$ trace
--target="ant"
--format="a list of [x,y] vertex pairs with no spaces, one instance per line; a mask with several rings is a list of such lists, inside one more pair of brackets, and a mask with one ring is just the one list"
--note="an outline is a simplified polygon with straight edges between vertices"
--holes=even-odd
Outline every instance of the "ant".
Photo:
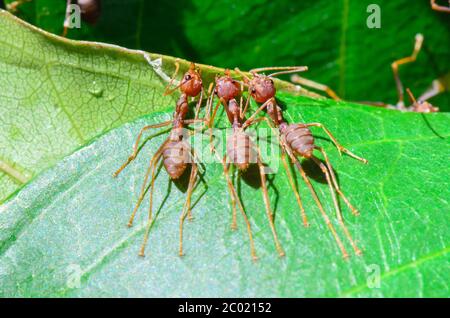
[[[237,203],[246,222],[251,248],[251,253],[253,260],[257,259],[251,232],[250,224],[229,175],[229,170],[231,165],[237,168],[239,172],[245,172],[252,164],[256,163],[258,167],[264,204],[277,251],[280,256],[284,256],[285,253],[280,243],[275,229],[273,213],[270,206],[264,166],[259,148],[253,142],[249,134],[244,130],[256,122],[253,118],[244,121],[242,115],[242,91],[241,84],[230,76],[230,71],[225,69],[224,76],[216,77],[215,82],[214,92],[208,102],[207,110],[208,112],[208,125],[211,130],[215,116],[220,105],[223,105],[228,119],[232,126],[232,131],[231,135],[227,137],[226,154],[221,159],[211,143],[211,150],[214,151],[223,165],[224,173],[226,177],[232,203],[233,214],[232,219],[232,229],[236,229],[236,205]],[[213,110],[213,100],[215,94],[220,99]],[[235,100],[240,96],[240,103]]]
[[[367,160],[357,156],[340,144],[326,127],[320,123],[302,123],[288,124],[284,118],[282,110],[275,100],[276,90],[274,83],[271,77],[280,73],[275,73],[268,76],[259,74],[259,72],[267,70],[277,70],[280,68],[274,67],[267,67],[265,68],[255,69],[250,71],[251,79],[245,74],[236,68],[236,71],[240,73],[248,87],[249,96],[258,103],[264,103],[258,109],[250,118],[254,118],[261,110],[265,110],[269,116],[273,124],[278,128],[281,147],[287,153],[291,160],[297,168],[310,191],[325,221],[341,251],[344,258],[348,258],[349,255],[323,207],[313,187],[299,161],[297,156],[312,160],[321,170],[325,176],[328,185],[330,190],[339,223],[357,255],[363,254],[352,238],[344,222],[335,191],[341,197],[354,215],[359,215],[358,210],[353,207],[341,190],[337,182],[332,166],[324,149],[316,145],[309,127],[317,127],[322,128],[335,145],[340,153],[344,152],[351,157],[367,164]],[[285,164],[285,168],[291,182],[290,182],[300,206],[304,225],[308,226],[306,214],[298,192],[293,182],[290,174],[289,167]],[[315,150],[319,151],[325,159],[326,166],[312,153]],[[286,72],[292,72],[297,71],[301,68],[286,68]]]
[[432,9],[436,11],[444,12],[446,13],[450,13],[450,0],[449,1],[449,5],[448,7],[440,5],[436,3],[436,0],[430,0],[430,4]]
[[[415,43],[413,51],[411,55],[394,61],[391,65],[396,86],[398,98],[398,102],[394,105],[378,102],[371,102],[363,101],[359,103],[375,106],[384,107],[391,109],[395,109],[403,111],[420,112],[424,113],[433,112],[438,112],[440,109],[425,101],[443,92],[446,88],[444,83],[445,79],[443,78],[437,79],[432,82],[432,87],[428,89],[419,99],[417,103],[414,99],[410,99],[414,102],[410,106],[406,107],[404,101],[404,88],[399,75],[399,66],[416,61],[418,55],[422,47],[424,39],[423,34],[417,34],[415,37]],[[290,77],[292,82],[314,88],[325,92],[333,99],[337,101],[342,100],[332,89],[325,85],[306,79],[296,74]]]
[[[62,35],[63,37],[67,36],[68,29],[70,26],[70,21],[71,7],[70,7],[73,2],[80,7],[81,19],[90,24],[95,24],[100,16],[101,10],[101,0],[77,0],[73,1],[71,0],[67,0],[65,15],[63,26],[64,27]],[[6,5],[7,9],[12,12],[17,12],[22,4],[33,1],[34,0],[18,0]]]
[[[392,108],[404,111],[420,112],[425,113],[432,112],[436,112],[440,109],[425,101],[434,96],[432,91],[428,90],[425,94],[429,96],[425,99],[420,97],[418,103],[407,88],[407,90],[413,104],[405,108],[404,97],[404,90],[402,82],[401,82],[398,70],[400,65],[410,63],[416,61],[418,55],[423,45],[424,39],[423,35],[419,33],[415,37],[415,42],[413,51],[411,55],[394,61],[391,65],[396,86],[398,97],[398,101],[396,105],[388,105],[381,103],[381,105],[385,107]],[[440,93],[439,89],[434,93],[436,94]],[[435,89],[438,87],[434,87],[431,89]]]
[[[148,239],[151,226],[153,222],[152,214],[153,194],[156,168],[161,160],[171,180],[171,181],[179,179],[185,172],[190,162],[191,168],[185,203],[180,216],[179,234],[180,232],[179,251],[179,255],[183,256],[183,225],[187,216],[191,220],[191,196],[196,184],[198,169],[195,159],[195,154],[186,140],[184,129],[187,125],[206,121],[197,117],[199,108],[202,101],[203,87],[200,71],[196,70],[195,64],[191,63],[190,67],[183,77],[179,84],[171,91],[169,89],[173,82],[179,69],[179,64],[177,61],[175,72],[165,91],[165,95],[171,94],[179,88],[182,93],[176,104],[176,108],[172,120],[167,121],[160,123],[143,127],[140,131],[133,146],[133,152],[127,160],[112,176],[117,177],[126,166],[135,159],[140,150],[139,143],[143,133],[147,130],[172,125],[171,131],[168,137],[157,150],[151,159],[149,166],[146,172],[139,197],[127,225],[131,227],[137,211],[146,193],[147,181],[151,173],[149,213],[146,230],[143,242],[140,249],[139,255],[144,256],[145,249]],[[189,110],[189,97],[193,98],[200,95],[197,105],[196,117],[193,119],[185,119]]]

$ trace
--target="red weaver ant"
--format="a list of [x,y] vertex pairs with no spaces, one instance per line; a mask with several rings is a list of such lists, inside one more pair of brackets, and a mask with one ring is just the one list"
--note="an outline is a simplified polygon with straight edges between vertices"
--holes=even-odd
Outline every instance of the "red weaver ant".
[[[411,55],[394,61],[391,65],[398,95],[398,102],[394,105],[388,104],[381,102],[374,102],[360,101],[359,103],[375,106],[384,107],[391,109],[395,109],[403,111],[420,112],[426,113],[431,112],[438,112],[439,108],[426,101],[431,98],[445,91],[447,88],[445,84],[446,76],[437,79],[432,82],[432,86],[421,95],[417,101],[413,98],[411,98],[412,104],[406,107],[404,101],[404,89],[398,72],[400,65],[407,64],[416,61],[418,55],[422,47],[424,39],[423,34],[417,34],[415,38],[415,43],[413,51]],[[327,86],[299,76],[295,74],[291,76],[291,81],[295,83],[320,90],[325,92],[334,100],[340,101],[341,99],[332,89]]]
[[[268,76],[259,74],[259,72],[272,69],[279,70],[280,67],[268,68],[255,69],[250,71],[252,78],[236,69],[242,76],[245,83],[248,87],[249,96],[257,102],[263,104],[258,109],[249,119],[250,120],[256,116],[260,111],[265,110],[279,131],[281,145],[297,168],[310,191],[325,221],[340,249],[345,259],[349,256],[345,248],[328,216],[323,207],[314,189],[297,157],[298,156],[310,159],[317,164],[324,174],[331,193],[337,216],[338,221],[355,252],[358,255],[362,253],[351,236],[344,222],[335,192],[342,198],[354,215],[360,214],[351,204],[341,190],[337,182],[332,166],[324,149],[315,145],[314,139],[309,127],[317,127],[322,128],[338,149],[340,153],[343,152],[352,157],[367,164],[367,160],[357,156],[340,144],[326,127],[320,123],[298,124],[288,124],[283,117],[282,109],[277,103],[275,97],[276,91],[274,83],[271,77],[280,73],[275,73]],[[286,170],[301,210],[302,219],[306,227],[308,224],[307,219],[301,199],[290,174],[289,167],[285,165]],[[326,164],[325,166],[312,152],[317,149],[324,157]],[[304,69],[286,67],[286,72],[297,72]]]
[[[250,137],[244,130],[257,121],[252,120],[254,119],[243,120],[242,113],[242,103],[241,86],[239,82],[231,78],[229,70],[226,70],[224,75],[216,78],[214,92],[208,102],[208,116],[212,113],[208,121],[209,128],[211,129],[214,123],[214,119],[218,109],[222,104],[226,112],[227,117],[232,126],[232,134],[227,138],[226,153],[222,158],[220,158],[211,142],[211,150],[216,153],[222,163],[228,186],[232,202],[233,215],[232,220],[232,229],[236,228],[236,204],[238,205],[245,220],[247,227],[251,248],[251,253],[253,260],[257,259],[251,232],[250,224],[229,175],[229,171],[231,164],[237,167],[240,172],[247,170],[252,163],[256,163],[258,167],[264,204],[269,223],[277,251],[281,257],[285,255],[278,238],[275,227],[273,213],[271,209],[266,182],[265,171],[259,148],[253,142]],[[218,96],[219,100],[213,110],[213,100],[214,94]],[[241,95],[240,103],[235,99]]]
[[[193,62],[188,70],[184,75],[178,86],[171,91],[168,89],[173,82],[179,69],[179,64],[177,61],[175,73],[167,86],[165,94],[170,94],[179,88],[182,94],[176,104],[176,108],[172,120],[156,124],[143,127],[140,131],[133,147],[133,152],[127,160],[112,176],[117,177],[120,173],[130,162],[134,160],[140,151],[139,142],[143,133],[147,130],[172,125],[171,131],[168,137],[158,149],[151,159],[149,166],[145,175],[140,194],[137,202],[129,220],[128,226],[132,225],[136,213],[146,193],[147,181],[151,173],[149,213],[145,235],[139,254],[140,256],[144,256],[145,248],[149,235],[150,228],[153,221],[152,213],[153,195],[156,168],[161,160],[171,180],[177,180],[185,171],[189,163],[191,164],[191,169],[186,196],[186,200],[181,213],[179,229],[180,234],[179,249],[179,255],[183,256],[183,225],[186,217],[191,218],[191,196],[197,180],[198,168],[195,162],[195,153],[191,148],[184,135],[183,130],[186,125],[199,122],[204,122],[205,120],[197,118],[199,108],[201,104],[202,100],[203,89],[201,75],[196,69]],[[196,108],[196,116],[193,120],[185,118],[189,110],[188,98],[197,96],[200,95]]]

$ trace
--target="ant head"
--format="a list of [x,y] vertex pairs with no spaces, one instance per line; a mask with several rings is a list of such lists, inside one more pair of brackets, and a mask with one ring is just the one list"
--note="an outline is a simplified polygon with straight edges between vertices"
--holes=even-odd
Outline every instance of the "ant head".
[[225,70],[224,75],[216,78],[215,83],[215,92],[219,98],[223,98],[226,101],[228,101],[235,98],[239,96],[241,92],[241,87],[239,82],[235,80],[230,76],[230,72],[229,70]]
[[420,100],[420,99],[417,101],[409,88],[407,88],[407,92],[412,102],[412,103],[411,107],[414,112],[427,113],[434,112],[438,112],[439,108],[434,106],[430,103],[425,100]]
[[426,113],[434,112],[438,112],[439,110],[439,108],[434,106],[430,103],[426,101],[422,101],[420,100],[414,103],[413,103],[412,107],[415,112]]
[[273,80],[268,76],[258,74],[254,72],[252,79],[248,82],[249,90],[250,94],[254,100],[258,103],[263,103],[270,99],[274,97],[276,93],[276,89]]
[[182,80],[181,81],[180,87],[181,91],[189,96],[194,97],[198,95],[202,89],[202,81],[201,77],[200,72],[196,70],[195,65],[194,63],[191,63],[189,70],[185,73]]

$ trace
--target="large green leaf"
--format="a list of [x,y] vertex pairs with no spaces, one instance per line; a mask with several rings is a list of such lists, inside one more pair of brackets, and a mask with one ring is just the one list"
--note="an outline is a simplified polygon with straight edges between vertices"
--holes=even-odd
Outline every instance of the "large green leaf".
[[[137,258],[137,251],[142,238],[147,202],[142,207],[135,227],[129,230],[125,225],[137,195],[150,156],[164,136],[149,140],[136,161],[116,180],[110,174],[126,159],[138,130],[145,124],[169,118],[171,112],[153,113],[132,123],[127,123],[146,113],[162,110],[173,105],[175,97],[161,98],[164,83],[147,64],[140,53],[106,45],[65,41],[30,27],[0,11],[0,72],[1,94],[0,159],[29,178],[52,166],[61,158],[112,128],[117,127],[36,177],[0,208],[0,283],[2,296],[144,296],[444,296],[448,296],[448,198],[449,116],[445,114],[407,114],[349,104],[281,94],[280,101],[286,106],[289,121],[324,122],[341,142],[371,161],[367,167],[347,157],[340,158],[327,139],[317,138],[317,142],[328,151],[344,191],[361,212],[361,217],[355,218],[345,211],[346,220],[352,233],[365,252],[364,256],[343,260],[304,184],[298,180],[312,226],[308,229],[303,228],[283,170],[270,178],[270,195],[280,237],[287,253],[285,259],[278,259],[264,213],[260,190],[242,181],[240,192],[253,226],[260,261],[251,262],[244,226],[241,220],[238,232],[230,231],[231,212],[228,205],[226,187],[218,164],[205,165],[204,180],[195,191],[194,221],[186,225],[186,257],[177,257],[178,221],[183,199],[183,187],[168,187],[166,172],[162,170],[156,184],[156,208],[160,208],[146,259]],[[319,171],[306,161],[305,167],[312,179],[330,216],[334,215],[328,190]],[[2,195],[17,188],[10,176],[2,175],[0,187]],[[173,58],[163,57],[163,71],[170,74],[173,69]],[[374,276],[378,268],[381,276],[381,288],[369,288]],[[202,66],[207,82],[220,69]],[[77,129],[85,138],[77,138]],[[324,137],[320,130],[314,134]]]
[[[114,130],[60,162],[53,168],[40,175],[0,209],[0,282],[2,296],[294,296],[357,296],[448,297],[449,283],[449,202],[450,193],[448,160],[449,154],[450,116],[446,114],[408,114],[287,95],[283,94],[279,100],[286,105],[289,121],[324,122],[345,146],[369,159],[369,165],[364,165],[347,157],[340,157],[327,139],[317,138],[317,142],[328,151],[343,190],[362,213],[356,219],[345,209],[347,224],[364,252],[364,256],[343,260],[304,184],[299,179],[299,185],[311,222],[311,228],[304,228],[283,170],[270,177],[270,196],[275,212],[278,232],[287,257],[280,259],[276,253],[264,211],[260,189],[241,181],[240,193],[253,227],[259,260],[255,264],[251,259],[244,225],[240,216],[238,232],[230,229],[231,215],[226,188],[220,164],[205,164],[203,178],[194,194],[193,220],[185,225],[185,257],[178,257],[178,220],[184,197],[183,189],[169,184],[165,169],[161,170],[155,185],[155,206],[158,211],[145,258],[139,258],[137,254],[144,230],[148,201],[139,209],[138,220],[131,229],[125,226],[130,212],[136,200],[150,156],[163,139],[163,135],[150,139],[135,162],[115,180],[110,174],[127,158],[138,130],[144,125],[170,118],[170,113],[156,113]],[[325,207],[337,227],[328,190],[319,173],[309,162],[303,162]],[[375,286],[377,270],[380,275],[380,286]],[[314,130],[316,136],[325,137],[320,130]]]
[[[166,108],[175,103],[176,96],[163,96],[164,87],[168,84],[145,60],[142,53],[104,44],[68,41],[33,28],[0,9],[0,143],[0,202],[20,187],[21,181],[26,181],[39,172],[55,163],[57,159],[70,153],[96,136],[114,127],[150,112]],[[153,54],[149,54],[152,60],[162,59],[162,69],[157,71],[172,74],[174,67],[174,58]],[[214,74],[222,70],[207,66],[201,66],[206,84],[213,78]],[[293,89],[293,85],[279,82],[281,88]],[[187,61],[180,61],[183,71],[188,67]]]
[[[102,17],[94,28],[86,24],[80,29],[71,30],[69,37],[114,43],[131,48],[144,49],[154,52],[178,56],[208,64],[230,67],[252,68],[257,66],[302,64],[310,66],[310,71],[306,76],[331,86],[343,97],[354,100],[381,101],[395,103],[397,98],[390,64],[397,59],[411,54],[415,33],[423,33],[425,37],[424,48],[415,63],[401,68],[401,76],[405,85],[418,95],[422,93],[432,80],[450,72],[450,21],[447,14],[431,10],[429,1],[391,0],[376,1],[381,11],[381,29],[370,29],[365,25],[369,14],[366,10],[373,0],[311,1],[299,1],[283,0],[279,1],[261,0],[241,1],[213,0],[173,1],[109,0],[103,2]],[[64,5],[63,1],[57,5],[51,0],[34,0],[23,8],[22,17],[49,31],[61,34]],[[433,100],[443,110],[450,111],[450,93]]]

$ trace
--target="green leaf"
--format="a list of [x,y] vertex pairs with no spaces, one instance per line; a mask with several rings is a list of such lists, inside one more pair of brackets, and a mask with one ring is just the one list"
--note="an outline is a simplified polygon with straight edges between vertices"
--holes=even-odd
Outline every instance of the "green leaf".
[[[185,258],[178,258],[178,219],[184,198],[183,185],[168,187],[168,176],[162,168],[156,183],[155,209],[159,209],[158,217],[152,229],[147,258],[137,257],[149,200],[141,207],[135,227],[129,229],[125,225],[137,196],[148,161],[165,136],[155,137],[147,142],[137,160],[116,180],[110,174],[128,157],[136,134],[142,126],[169,118],[176,96],[163,98],[161,94],[165,84],[146,63],[141,53],[107,45],[63,40],[30,27],[0,10],[0,107],[0,169],[4,171],[10,168],[28,178],[38,175],[0,208],[0,296],[335,296],[448,296],[448,203],[449,116],[445,114],[407,114],[350,104],[280,94],[280,103],[285,104],[290,122],[322,122],[351,150],[369,159],[369,165],[363,165],[347,157],[340,157],[320,130],[314,130],[318,144],[326,149],[337,173],[342,189],[362,214],[357,219],[344,209],[345,218],[351,232],[365,252],[364,256],[343,260],[306,187],[297,176],[302,197],[312,226],[307,229],[302,227],[298,209],[283,170],[270,177],[269,192],[280,238],[288,256],[280,260],[275,251],[259,188],[242,180],[240,194],[252,223],[259,260],[256,264],[251,261],[245,228],[240,216],[238,232],[230,231],[231,212],[221,166],[217,164],[205,165],[204,180],[194,192],[194,221],[185,225]],[[328,213],[337,227],[327,186],[311,163],[305,162],[305,167]],[[11,176],[3,174],[0,178],[0,193],[3,198],[18,187]],[[164,73],[172,74],[174,58],[162,56]],[[201,66],[207,83],[221,69]],[[378,268],[381,276],[380,288],[368,288],[373,283]],[[77,129],[83,133],[84,139],[77,138]],[[288,89],[294,89],[281,82],[277,83]],[[132,121],[149,112],[146,117]],[[150,55],[153,60],[161,56]]]
[[[312,227],[304,228],[284,171],[270,176],[269,191],[279,236],[287,255],[279,259],[274,247],[259,188],[241,180],[240,195],[252,223],[259,260],[255,263],[251,260],[245,228],[240,215],[238,231],[230,230],[231,214],[221,164],[205,164],[203,178],[194,193],[193,221],[185,224],[185,257],[178,257],[178,221],[184,199],[183,187],[169,186],[167,173],[162,168],[155,184],[155,209],[157,217],[152,229],[145,259],[137,256],[143,235],[149,199],[144,200],[134,227],[125,226],[138,194],[149,159],[166,134],[149,139],[136,160],[115,180],[111,175],[128,156],[137,133],[142,126],[170,118],[170,112],[150,115],[112,131],[58,163],[55,167],[43,173],[0,208],[0,274],[1,296],[183,296],[187,297],[238,296],[276,297],[323,296],[447,297],[449,288],[448,255],[448,229],[450,225],[448,214],[450,191],[448,180],[450,169],[447,162],[449,156],[450,116],[446,114],[408,114],[325,100],[321,101],[282,94],[279,101],[287,107],[287,118],[292,122],[323,122],[343,144],[370,161],[366,166],[346,156],[341,158],[320,129],[314,130],[317,143],[326,149],[337,173],[342,189],[362,214],[355,218],[344,208],[344,214],[350,231],[364,251],[364,255],[344,261],[304,183],[298,178],[300,190]],[[309,161],[303,163],[327,211],[338,229],[327,186]],[[376,272],[380,274],[380,288],[369,288],[376,282]]]
[[[162,60],[162,68],[152,69],[143,56],[143,52],[131,50],[104,44],[68,41],[31,27],[0,9],[0,85],[1,89],[0,100],[0,193],[0,203],[32,177],[44,169],[50,167],[59,159],[85,144],[94,137],[122,124],[150,112],[172,107],[178,96],[162,96],[167,83],[159,74],[173,74],[175,58],[152,54],[148,54],[153,61]],[[200,65],[206,85],[222,69]],[[295,90],[295,86],[278,81],[281,89]],[[181,60],[181,72],[187,69],[189,62]],[[307,94],[305,90],[298,91]]]
[[[224,0],[164,1],[111,0],[103,2],[102,15],[97,25],[91,27],[85,23],[81,29],[72,29],[69,37],[114,43],[127,47],[147,50],[181,57],[208,64],[234,68],[236,66],[249,69],[260,66],[281,65],[309,65],[310,71],[304,76],[329,85],[341,96],[350,100],[381,101],[393,104],[398,100],[390,65],[393,61],[412,54],[415,33],[423,33],[425,37],[424,47],[415,63],[401,67],[400,74],[405,86],[410,88],[418,96],[437,78],[450,72],[450,21],[445,13],[433,11],[428,1],[390,0],[377,0],[381,13],[381,29],[369,29],[365,23],[369,15],[367,9],[372,0],[313,1],[267,0],[234,1]],[[23,18],[49,31],[61,34],[62,30],[63,4],[55,6],[51,0],[33,0],[36,6],[24,10]],[[431,101],[445,111],[450,111],[450,92]]]

